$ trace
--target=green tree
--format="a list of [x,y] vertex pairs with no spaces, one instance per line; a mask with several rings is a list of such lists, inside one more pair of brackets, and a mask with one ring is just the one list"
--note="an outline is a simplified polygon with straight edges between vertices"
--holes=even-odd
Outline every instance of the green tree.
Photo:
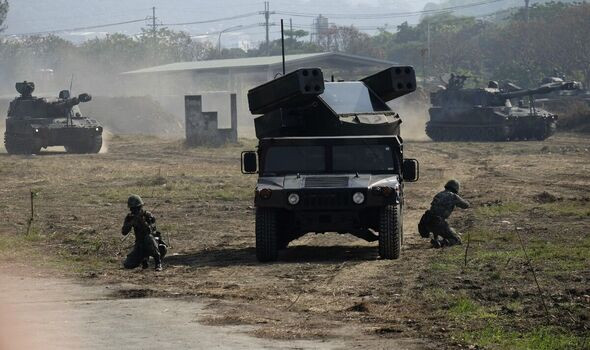
[[4,25],[3,25],[6,19],[9,7],[8,0],[0,0],[0,32],[4,31],[6,29]]

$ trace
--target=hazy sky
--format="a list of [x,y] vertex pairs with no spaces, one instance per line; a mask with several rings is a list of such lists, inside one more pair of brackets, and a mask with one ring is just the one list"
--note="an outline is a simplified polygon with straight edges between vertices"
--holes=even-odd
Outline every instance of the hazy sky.
[[[10,0],[10,10],[8,16],[6,34],[37,32],[106,24],[146,18],[151,16],[151,7],[156,6],[156,16],[161,24],[198,21],[222,18],[252,13],[249,17],[212,23],[181,26],[169,26],[173,29],[184,30],[194,35],[215,32],[234,26],[243,25],[243,29],[223,33],[223,43],[227,46],[235,46],[241,41],[258,41],[264,39],[264,27],[257,25],[265,20],[263,16],[256,13],[264,9],[264,1],[254,0],[222,0],[216,1],[206,0],[78,0]],[[366,32],[376,27],[385,25],[394,26],[406,20],[413,22],[418,21],[419,17],[366,20],[350,18],[330,18],[329,14],[339,14],[352,15],[360,13],[393,13],[422,10],[426,2],[439,2],[424,0],[270,0],[271,11],[295,12],[309,14],[325,14],[331,22],[341,25],[356,25]],[[104,28],[69,32],[60,34],[70,39],[81,40],[110,32],[120,31],[129,34],[139,33],[141,27],[146,25],[150,21],[141,22]],[[273,14],[270,21],[279,24],[281,17],[287,21],[291,18],[296,29],[310,30],[313,18],[294,16],[283,14]],[[271,29],[271,35],[276,38],[280,28],[274,25]],[[217,41],[217,34],[212,34],[207,38]]]

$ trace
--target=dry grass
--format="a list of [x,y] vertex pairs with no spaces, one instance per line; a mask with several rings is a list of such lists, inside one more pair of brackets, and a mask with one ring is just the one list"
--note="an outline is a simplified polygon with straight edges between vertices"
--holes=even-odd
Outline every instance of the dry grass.
[[[240,174],[240,151],[254,148],[254,141],[218,149],[207,148],[187,149],[179,142],[147,137],[113,137],[107,154],[84,156],[55,154],[30,157],[0,156],[0,175],[3,181],[0,226],[0,251],[3,258],[27,260],[33,263],[52,266],[103,283],[124,281],[134,283],[156,295],[201,295],[229,302],[233,307],[219,307],[219,316],[209,322],[254,325],[258,336],[286,339],[334,336],[342,325],[370,330],[366,337],[427,337],[441,348],[473,344],[486,345],[499,336],[507,348],[519,342],[505,327],[516,322],[523,333],[547,341],[547,329],[560,330],[556,339],[578,341],[588,330],[571,319],[587,317],[589,270],[588,241],[582,239],[590,222],[587,197],[590,178],[584,169],[588,164],[590,141],[576,136],[560,135],[545,142],[509,143],[407,143],[407,156],[421,159],[421,182],[407,185],[405,248],[399,261],[378,260],[376,245],[352,237],[333,234],[307,236],[293,243],[274,264],[260,264],[255,261],[252,192],[256,178]],[[121,243],[120,227],[126,211],[125,200],[130,193],[140,194],[157,217],[160,228],[171,238],[174,249],[165,262],[166,270],[156,276],[152,271],[124,271],[119,266],[130,242]],[[465,196],[476,208],[454,214],[452,222],[459,230],[472,236],[468,267],[464,269],[462,247],[434,251],[415,231],[416,222],[434,195],[451,176],[462,181]],[[524,230],[529,252],[551,305],[552,319],[549,325],[564,324],[571,328],[542,328],[546,321],[514,233],[517,226]],[[25,236],[29,212],[29,190],[38,191],[33,234]],[[547,190],[557,200],[540,202],[537,196]]]

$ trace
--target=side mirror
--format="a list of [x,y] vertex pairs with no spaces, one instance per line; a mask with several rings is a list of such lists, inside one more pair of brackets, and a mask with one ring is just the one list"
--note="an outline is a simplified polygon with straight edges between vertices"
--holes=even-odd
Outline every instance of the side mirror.
[[258,169],[257,158],[257,153],[254,151],[246,151],[241,153],[241,170],[243,174],[252,174],[256,173]]
[[418,181],[419,177],[419,164],[417,160],[415,159],[406,159],[403,161],[402,170],[402,176],[404,181],[413,182],[414,182]]

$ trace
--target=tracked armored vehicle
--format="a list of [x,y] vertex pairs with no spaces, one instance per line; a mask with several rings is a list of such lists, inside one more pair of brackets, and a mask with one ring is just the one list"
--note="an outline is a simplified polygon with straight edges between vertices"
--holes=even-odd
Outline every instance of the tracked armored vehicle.
[[543,85],[538,88],[529,90],[519,88],[510,84],[501,90],[496,82],[490,82],[488,88],[469,89],[462,87],[466,77],[453,77],[446,88],[431,94],[432,108],[429,109],[430,120],[426,123],[426,133],[433,141],[497,141],[520,140],[544,140],[555,133],[558,116],[545,110],[535,107],[535,96],[561,90],[573,90],[578,88],[578,83],[572,82],[556,82]]
[[35,87],[33,82],[24,82],[16,83],[16,88],[20,96],[11,101],[6,119],[5,148],[9,154],[38,154],[41,149],[51,146],[64,146],[68,153],[98,153],[102,146],[102,137],[103,127],[95,120],[82,116],[78,104],[82,102],[87,102],[91,100],[91,96],[85,93],[81,94],[77,97],[71,97],[68,90],[61,91],[58,98],[53,101],[38,97],[32,96]]
[[389,108],[386,102],[414,91],[416,87],[415,73],[412,67],[393,67],[361,80],[349,82],[324,82],[322,71],[318,68],[300,69],[250,90],[248,96],[250,112],[263,115],[255,119],[256,134],[259,141],[257,151],[243,152],[242,157],[242,172],[259,174],[254,201],[256,208],[256,253],[258,261],[276,261],[280,249],[285,249],[290,242],[308,233],[322,233],[327,232],[348,233],[368,241],[379,241],[379,255],[386,259],[397,259],[400,255],[403,238],[404,183],[418,181],[418,161],[404,158],[403,141],[400,135],[400,116]]

